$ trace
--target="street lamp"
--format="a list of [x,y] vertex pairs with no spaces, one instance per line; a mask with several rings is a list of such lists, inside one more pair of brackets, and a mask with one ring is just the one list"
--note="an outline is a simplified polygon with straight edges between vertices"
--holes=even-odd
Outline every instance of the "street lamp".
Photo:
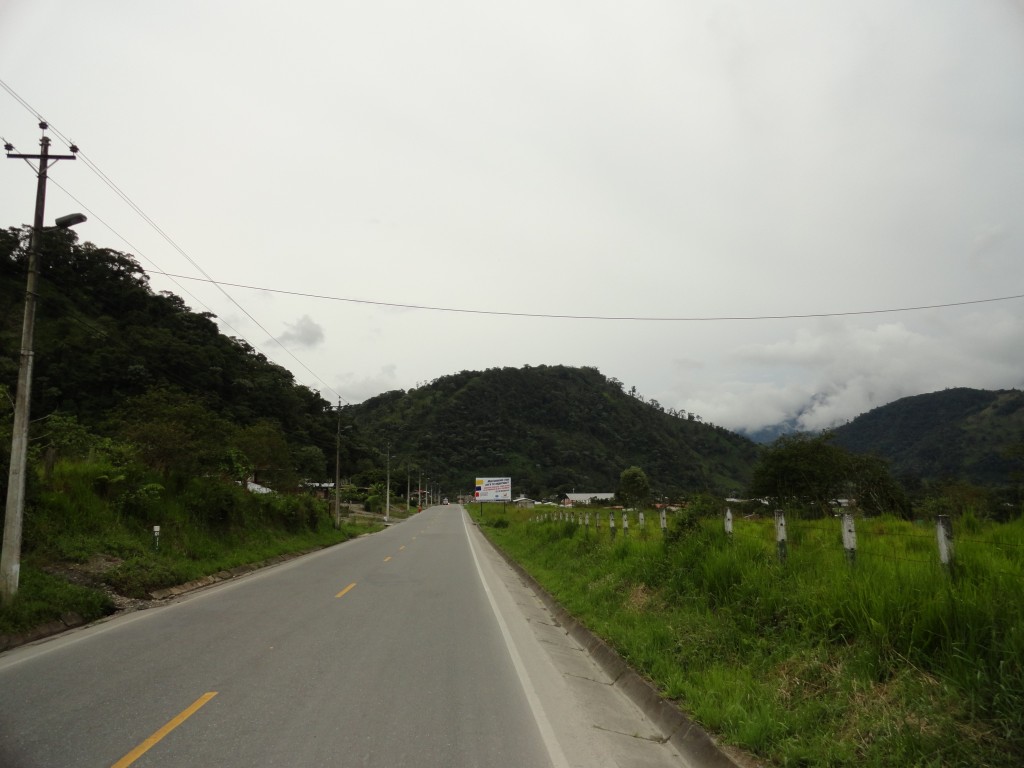
[[386,496],[385,519],[385,523],[389,523],[390,511],[390,441],[388,441],[386,447],[387,454],[386,465]]
[[20,578],[20,562],[25,494],[30,402],[32,378],[35,306],[41,234],[44,230],[65,229],[86,221],[87,217],[79,212],[56,218],[56,227],[42,227],[45,195],[46,165],[48,139],[44,138],[40,169],[35,219],[30,241],[27,284],[24,311],[23,330],[12,436],[12,443],[3,540],[0,556],[0,602],[9,603],[17,594]]
[[341,433],[341,402],[339,397],[337,409],[336,453],[335,460],[335,475],[333,492],[333,507],[334,529],[340,529],[340,457]]
[[[0,603],[10,602],[17,593],[20,574],[20,560],[28,441],[29,411],[32,375],[34,322],[38,264],[44,221],[46,184],[50,165],[60,160],[74,160],[79,150],[74,144],[69,147],[71,155],[50,155],[50,138],[44,134],[49,125],[42,120],[38,126],[44,133],[40,140],[40,154],[15,153],[13,144],[4,143],[8,159],[23,159],[31,166],[31,161],[36,159],[37,186],[33,226],[30,239],[26,296],[24,310],[23,329],[13,427],[11,457],[2,548],[0,552]],[[64,229],[87,220],[81,212],[57,218],[55,229]]]

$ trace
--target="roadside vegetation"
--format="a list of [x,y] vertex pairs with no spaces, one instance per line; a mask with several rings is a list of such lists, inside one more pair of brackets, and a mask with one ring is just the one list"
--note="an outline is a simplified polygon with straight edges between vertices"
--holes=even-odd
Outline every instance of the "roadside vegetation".
[[934,520],[918,523],[886,515],[857,520],[858,551],[852,565],[843,550],[839,519],[790,507],[787,558],[779,561],[773,519],[736,510],[733,536],[724,533],[724,503],[701,498],[669,517],[667,535],[662,535],[657,515],[649,513],[643,529],[632,512],[629,536],[622,534],[621,510],[615,510],[617,536],[610,535],[607,510],[590,509],[591,523],[551,506],[522,509],[485,504],[481,526],[492,541],[528,570],[557,600],[713,733],[775,765],[854,766],[1018,766],[1024,763],[1024,522],[982,522],[968,512],[956,521],[956,556],[951,570],[939,565]]
[[[689,413],[666,407],[592,368],[545,366],[467,371],[337,408],[245,341],[221,334],[212,314],[191,312],[179,296],[153,292],[134,257],[79,241],[64,229],[43,237],[20,592],[0,610],[0,635],[18,634],[41,624],[93,619],[157,590],[277,556],[336,543],[380,524],[369,516],[352,515],[338,530],[327,504],[306,492],[305,480],[324,485],[340,475],[343,504],[378,515],[388,507],[385,479],[390,471],[392,517],[403,513],[395,488],[421,487],[454,498],[480,476],[512,476],[517,494],[555,499],[574,489],[617,493],[626,507],[650,510],[655,501],[690,498],[663,536],[654,513],[625,536],[619,510],[613,539],[605,509],[599,526],[551,516],[555,508],[483,507],[483,529],[572,611],[709,728],[777,765],[1024,765],[1024,442],[1024,394],[955,390],[899,401],[832,433],[786,436],[765,448]],[[0,228],[0,398],[12,403],[17,375],[28,230]],[[857,499],[859,549],[848,564],[832,507],[838,499]],[[953,520],[956,558],[948,570],[937,563],[935,521],[940,514]],[[734,534],[724,534],[722,496],[758,496],[770,505],[736,511]],[[788,556],[780,561],[766,509],[788,513]],[[0,411],[0,467],[9,466],[12,413]],[[249,492],[250,478],[274,493]]]
[[[381,527],[378,523],[345,520],[337,530],[327,504],[306,494],[250,493],[237,484],[217,477],[202,477],[162,484],[159,477],[136,464],[120,464],[105,457],[91,460],[58,461],[46,476],[35,475],[32,491],[33,505],[25,520],[21,589],[12,604],[0,607],[0,634],[18,633],[74,613],[88,622],[115,610],[114,596],[145,599],[155,590],[181,584],[236,567],[333,544]],[[159,539],[153,532],[159,526]]]

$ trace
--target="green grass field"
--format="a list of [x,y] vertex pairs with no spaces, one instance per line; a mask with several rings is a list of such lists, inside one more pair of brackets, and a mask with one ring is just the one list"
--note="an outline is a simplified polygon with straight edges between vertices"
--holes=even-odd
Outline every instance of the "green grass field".
[[654,513],[641,531],[633,513],[628,538],[616,512],[616,537],[610,535],[607,510],[600,511],[600,528],[563,520],[530,519],[559,512],[550,507],[521,510],[484,506],[482,529],[574,614],[711,731],[777,766],[1019,766],[1024,764],[1024,523],[984,524],[969,517],[956,523],[953,569],[939,564],[934,524],[916,525],[889,517],[857,521],[858,550],[854,565],[846,561],[838,519],[803,520],[789,514],[786,562],[778,559],[773,519],[737,519],[729,538],[720,519],[670,515],[668,535],[663,537]]

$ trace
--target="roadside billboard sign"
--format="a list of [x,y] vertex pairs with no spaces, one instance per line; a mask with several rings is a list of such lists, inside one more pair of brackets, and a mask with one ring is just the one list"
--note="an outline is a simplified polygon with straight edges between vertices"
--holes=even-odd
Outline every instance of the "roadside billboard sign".
[[483,478],[477,477],[475,485],[475,496],[474,500],[479,502],[492,501],[510,501],[512,497],[512,482],[510,477],[487,477]]

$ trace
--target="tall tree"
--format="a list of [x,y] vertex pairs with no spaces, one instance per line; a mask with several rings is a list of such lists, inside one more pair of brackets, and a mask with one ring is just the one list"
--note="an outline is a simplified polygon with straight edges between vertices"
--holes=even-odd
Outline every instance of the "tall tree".
[[809,504],[820,514],[826,514],[836,499],[854,496],[863,507],[872,511],[904,512],[906,505],[905,495],[891,476],[884,461],[871,457],[857,456],[834,444],[831,431],[818,435],[796,434],[781,437],[764,451],[754,470],[750,493],[754,496],[771,498],[778,503],[796,503]]
[[618,495],[625,505],[640,509],[649,501],[651,494],[650,482],[646,474],[640,467],[632,466],[623,471],[620,476]]

